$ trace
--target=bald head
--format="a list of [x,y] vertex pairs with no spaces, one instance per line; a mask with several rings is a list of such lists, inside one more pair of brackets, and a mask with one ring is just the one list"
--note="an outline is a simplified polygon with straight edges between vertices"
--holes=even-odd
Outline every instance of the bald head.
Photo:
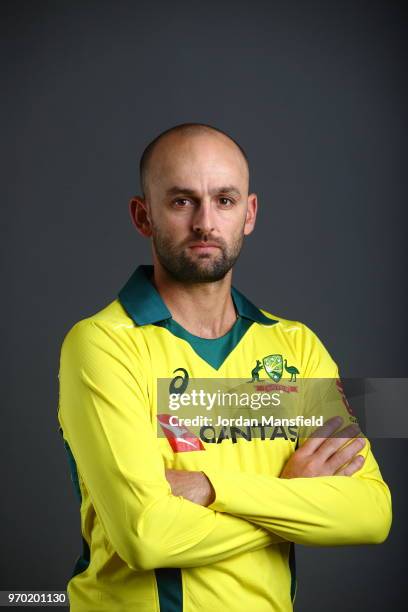
[[191,140],[199,138],[210,156],[215,146],[221,153],[224,147],[225,155],[236,160],[249,186],[249,167],[247,155],[241,146],[230,136],[221,130],[207,124],[191,123],[184,123],[173,127],[159,134],[145,149],[140,160],[140,181],[144,199],[151,196],[150,186],[155,177],[160,176],[170,164],[175,155],[188,156]]

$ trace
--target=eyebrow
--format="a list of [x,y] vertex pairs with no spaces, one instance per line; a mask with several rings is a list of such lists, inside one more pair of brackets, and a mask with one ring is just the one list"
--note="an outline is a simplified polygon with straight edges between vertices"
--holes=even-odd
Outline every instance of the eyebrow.
[[[194,196],[198,193],[193,189],[186,187],[177,186],[173,186],[166,191],[166,195],[170,195],[184,194]],[[214,189],[210,193],[211,196],[217,193],[234,193],[239,196],[241,195],[239,190],[236,186],[231,185],[222,187]]]

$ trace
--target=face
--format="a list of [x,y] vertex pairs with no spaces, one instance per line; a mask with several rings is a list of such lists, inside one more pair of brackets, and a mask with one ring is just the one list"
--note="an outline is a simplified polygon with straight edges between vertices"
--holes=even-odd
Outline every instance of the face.
[[252,231],[255,221],[257,203],[255,194],[248,195],[248,171],[244,160],[238,148],[224,136],[201,134],[192,136],[172,135],[160,144],[155,151],[150,165],[149,188],[145,201],[136,198],[134,212],[141,206],[139,221],[146,215],[145,223],[142,233],[152,237],[153,257],[175,280],[186,283],[213,282],[224,278],[234,265],[242,248],[244,237]]

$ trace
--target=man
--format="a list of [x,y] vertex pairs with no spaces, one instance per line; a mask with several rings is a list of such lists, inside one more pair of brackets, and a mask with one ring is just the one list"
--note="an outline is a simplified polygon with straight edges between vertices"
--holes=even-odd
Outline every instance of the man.
[[178,398],[193,379],[244,379],[253,386],[268,383],[284,389],[287,396],[295,396],[301,379],[333,379],[339,383],[337,366],[315,334],[303,324],[278,317],[256,307],[232,285],[232,271],[245,237],[254,230],[258,197],[249,191],[249,170],[244,150],[224,132],[202,124],[182,124],[164,132],[147,147],[141,159],[142,196],[130,200],[130,216],[137,230],[152,243],[153,265],[139,266],[113,302],[92,316],[77,322],[67,333],[61,349],[59,423],[80,503],[83,549],[67,587],[72,611],[212,611],[291,611],[296,589],[294,543],[323,546],[380,543],[387,537],[391,522],[391,497],[369,446],[345,407],[340,420],[331,419],[309,439],[278,433],[239,435],[234,427],[203,426],[195,436],[188,428],[171,425],[158,396],[158,380],[171,379],[169,388]]

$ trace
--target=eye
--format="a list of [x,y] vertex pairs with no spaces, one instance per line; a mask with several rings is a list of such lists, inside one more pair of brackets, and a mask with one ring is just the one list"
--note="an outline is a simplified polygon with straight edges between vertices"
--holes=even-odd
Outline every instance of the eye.
[[220,197],[220,200],[221,204],[226,205],[233,205],[234,203],[235,202],[231,199],[226,197]]
[[173,201],[176,206],[181,208],[186,207],[187,204],[191,201],[185,198],[180,198]]

